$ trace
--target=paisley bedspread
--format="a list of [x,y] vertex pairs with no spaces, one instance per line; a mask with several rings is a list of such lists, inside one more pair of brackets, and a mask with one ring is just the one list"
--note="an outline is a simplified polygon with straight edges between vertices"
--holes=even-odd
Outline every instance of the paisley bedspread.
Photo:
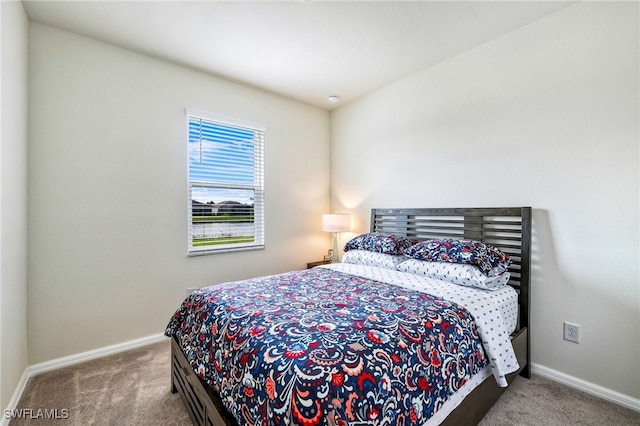
[[192,293],[175,313],[166,329],[166,336],[175,336],[193,370],[219,393],[224,404],[241,425],[419,425],[427,421],[457,389],[484,366],[486,361],[473,318],[464,308],[435,296],[362,277],[324,268],[306,270],[228,283],[201,289]]

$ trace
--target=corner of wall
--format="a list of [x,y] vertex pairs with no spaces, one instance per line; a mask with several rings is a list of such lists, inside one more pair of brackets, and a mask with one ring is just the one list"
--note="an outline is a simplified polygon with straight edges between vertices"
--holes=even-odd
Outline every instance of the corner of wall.
[[0,120],[0,284],[0,405],[4,408],[19,395],[27,365],[26,307],[27,279],[26,239],[27,229],[26,191],[27,181],[26,177],[28,77],[28,21],[22,2],[4,2],[0,3],[0,17],[1,49],[0,62],[2,66],[0,93],[2,106]]

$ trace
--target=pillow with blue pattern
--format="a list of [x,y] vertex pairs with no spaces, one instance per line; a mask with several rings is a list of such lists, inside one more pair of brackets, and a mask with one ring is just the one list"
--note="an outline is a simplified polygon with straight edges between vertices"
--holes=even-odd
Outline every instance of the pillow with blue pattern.
[[432,240],[424,241],[404,249],[403,254],[408,257],[424,261],[469,264],[476,266],[484,275],[491,277],[497,276],[507,271],[509,265],[511,260],[509,255],[495,247],[478,241],[467,240],[443,239],[441,240]]
[[343,250],[346,252],[350,250],[363,250],[393,255],[401,255],[404,249],[408,248],[417,243],[417,240],[413,240],[406,237],[385,233],[373,232],[359,235],[346,243]]

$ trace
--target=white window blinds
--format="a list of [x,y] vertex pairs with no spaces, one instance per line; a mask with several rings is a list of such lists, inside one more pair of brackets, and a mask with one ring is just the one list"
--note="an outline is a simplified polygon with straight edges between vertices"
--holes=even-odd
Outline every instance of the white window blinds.
[[189,254],[193,255],[214,252],[244,249],[264,248],[264,141],[265,127],[259,124],[249,123],[231,118],[193,110],[187,110],[188,123],[189,191]]

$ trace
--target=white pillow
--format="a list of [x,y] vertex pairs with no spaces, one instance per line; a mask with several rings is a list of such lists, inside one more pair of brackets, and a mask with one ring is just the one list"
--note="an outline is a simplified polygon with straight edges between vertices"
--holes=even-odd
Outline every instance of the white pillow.
[[413,259],[409,259],[397,266],[398,271],[407,272],[419,275],[423,275],[460,285],[479,288],[489,290],[497,290],[507,285],[511,275],[507,272],[494,277],[489,277],[485,275],[475,266],[468,264],[462,264],[443,262],[432,262]]
[[358,264],[362,265],[379,267],[387,269],[396,269],[396,266],[407,259],[404,255],[394,255],[364,250],[348,250],[343,256],[342,263]]

